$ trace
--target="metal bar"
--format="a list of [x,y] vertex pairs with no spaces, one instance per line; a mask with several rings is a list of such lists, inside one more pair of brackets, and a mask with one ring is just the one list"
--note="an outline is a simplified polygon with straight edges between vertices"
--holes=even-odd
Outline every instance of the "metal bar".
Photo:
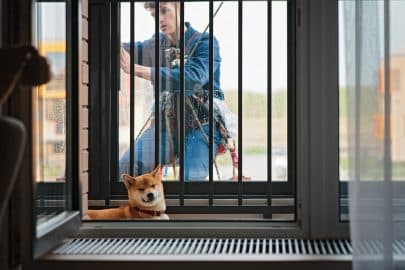
[[210,239],[206,239],[208,238],[204,239],[204,246],[202,248],[201,254],[207,254],[208,250],[209,247],[214,246],[209,244],[211,243]]
[[149,255],[153,254],[156,250],[157,246],[161,243],[165,241],[164,239],[155,239],[154,242],[154,244],[149,248],[144,251],[144,254]]
[[109,43],[111,47],[106,50],[111,52],[109,55],[111,63],[109,73],[111,74],[110,79],[110,88],[106,87],[105,91],[112,97],[108,99],[108,95],[104,95],[102,99],[106,100],[101,104],[105,104],[105,109],[111,112],[111,115],[106,114],[106,121],[103,121],[104,129],[106,138],[101,141],[105,141],[103,148],[107,147],[107,150],[103,156],[103,158],[108,162],[109,166],[105,166],[106,173],[105,174],[110,176],[106,180],[105,195],[106,201],[110,199],[112,187],[112,183],[119,182],[120,177],[118,171],[119,165],[118,161],[119,157],[118,149],[119,143],[119,130],[118,126],[119,120],[118,105],[118,98],[120,86],[120,62],[119,55],[121,36],[120,22],[121,18],[120,13],[121,7],[121,3],[111,3],[111,10],[109,16],[109,21],[105,22],[105,24],[111,23],[110,38]]
[[120,238],[119,242],[109,251],[114,254],[119,254],[122,249],[126,246],[130,239],[128,238]]
[[134,239],[129,243],[128,247],[121,251],[121,254],[131,254],[133,250],[137,247],[138,247],[138,244],[143,240],[141,239],[136,239],[135,243],[134,244]]
[[[267,189],[267,182],[245,182],[242,183],[243,189],[243,198],[246,198],[250,196],[255,196],[268,197],[263,191]],[[237,197],[238,190],[238,186],[235,182],[215,181],[213,183],[215,193],[213,195],[215,200],[215,195],[233,195]],[[209,186],[209,182],[185,182],[184,185],[188,195],[199,195],[206,198],[208,201]],[[272,182],[272,198],[286,197],[290,198],[295,195],[289,191],[289,187],[279,182]],[[174,196],[178,196],[181,183],[174,181],[164,181],[164,188],[166,197]],[[112,183],[111,196],[113,198],[127,198],[126,190],[123,184],[117,181],[118,182]],[[396,185],[395,186],[401,187],[404,185]],[[43,186],[47,186],[48,182]]]
[[213,204],[213,195],[214,191],[213,178],[213,166],[212,166],[215,154],[213,145],[214,141],[213,138],[214,134],[213,111],[213,94],[214,90],[213,81],[213,55],[214,57],[213,48],[213,37],[214,39],[213,32],[214,32],[213,25],[213,0],[210,0],[209,3],[209,205],[212,206]]
[[[258,214],[258,215],[262,212],[268,209],[269,206],[239,206],[235,205],[231,206],[214,206],[216,207],[208,206],[193,206],[167,206],[166,212],[169,214]],[[294,206],[274,206],[274,204],[271,208],[272,212],[276,214],[290,214],[294,212]],[[288,219],[284,219],[283,222],[291,220]]]
[[[43,33],[42,25],[39,18],[43,18],[42,9],[43,8],[36,8],[37,14],[37,18],[35,19],[37,32],[39,33]],[[38,129],[38,134],[37,136],[42,140],[44,139],[45,121],[40,121],[37,125]],[[39,160],[45,161],[45,151],[44,147],[42,147],[38,146],[38,152]],[[65,58],[65,69],[68,70],[69,68],[68,64],[67,55],[69,48],[68,40],[65,41],[66,45],[66,49],[67,47]],[[41,106],[43,102],[39,99],[36,98],[35,101],[37,103],[36,106],[38,106],[37,110],[41,109],[41,114],[45,115],[45,112],[43,112],[43,106]],[[44,168],[40,168],[40,177],[44,182],[45,180],[45,172]],[[67,162],[68,158],[67,156],[68,152],[66,150],[65,164],[65,168],[69,168]],[[68,30],[70,26],[71,28],[70,23],[66,24],[66,33],[68,33]],[[39,34],[37,42],[41,39],[42,39]],[[70,104],[68,102],[68,97],[66,100],[66,104]],[[67,135],[65,138],[66,142],[68,140]],[[65,92],[69,91],[70,90],[66,87],[67,88]],[[69,119],[67,114],[66,115],[66,119]],[[68,82],[66,82],[66,86],[68,86]],[[66,113],[69,110],[67,109],[66,109]],[[68,16],[65,18],[68,19]],[[67,176],[69,175],[65,175],[65,177]]]
[[[358,189],[360,177],[359,164],[360,166],[360,155],[359,157],[360,149],[360,88],[360,78],[361,74],[360,71],[361,55],[359,54],[360,50],[359,48],[361,40],[360,11],[361,5],[360,1],[356,1],[355,4],[355,66],[355,102],[354,113],[355,121],[354,125],[355,133],[354,169],[353,198],[359,198]],[[353,204],[355,208],[359,204]],[[358,212],[358,209],[354,210]]]
[[[114,254],[115,249],[120,246],[122,246],[122,243],[123,239],[121,238],[116,238],[111,241],[112,243],[113,241],[112,245],[109,246],[108,251],[109,254]],[[84,252],[83,250],[82,253]]]
[[[267,4],[267,65],[267,70],[268,68],[267,77],[267,122],[267,150],[268,148],[267,157],[267,200],[268,206],[271,206],[272,188],[272,84],[271,80],[272,76],[272,1],[268,1]],[[272,214],[269,214],[270,219]]]
[[145,245],[148,243],[148,239],[146,237],[145,239],[141,239],[141,241],[135,245],[134,244],[134,248],[131,248],[131,254],[137,254],[144,246]]
[[66,28],[67,32],[66,37],[66,42],[67,46],[66,53],[66,66],[67,70],[66,79],[66,140],[66,155],[65,164],[67,169],[66,172],[66,210],[77,210],[81,209],[80,201],[81,197],[79,180],[77,176],[79,175],[79,159],[78,161],[79,151],[77,145],[79,145],[79,130],[80,126],[79,121],[79,109],[77,105],[79,101],[79,60],[79,44],[78,40],[79,36],[79,19],[81,15],[79,14],[78,3],[68,1],[66,8],[66,22],[67,20]]
[[[393,220],[392,191],[392,172],[391,149],[391,110],[390,67],[390,0],[384,0],[384,184],[383,197],[385,198],[384,203],[384,220]],[[390,226],[385,226],[384,229],[383,246],[384,244],[383,252],[384,258],[389,258],[383,261],[386,268],[392,267],[393,259],[393,248],[392,244],[394,240],[392,229]]]
[[[295,147],[296,143],[295,130],[296,123],[295,112],[295,76],[295,29],[296,22],[295,9],[295,1],[289,0],[287,3],[287,44],[288,48],[287,59],[287,124],[287,181],[291,190],[290,193],[296,194],[295,187],[296,189],[295,180],[295,166],[296,154]],[[295,220],[297,216],[297,209],[295,212]]]
[[197,247],[197,243],[199,242],[199,239],[195,238],[194,237],[191,241],[190,245],[189,243],[189,248],[186,253],[187,254],[192,254]]
[[238,164],[238,205],[242,205],[243,202],[242,197],[243,192],[242,179],[242,159],[243,161],[242,152],[242,143],[243,123],[242,121],[243,115],[242,104],[243,106],[242,97],[243,99],[242,92],[243,83],[242,79],[243,65],[242,59],[243,53],[243,34],[242,36],[243,28],[243,4],[242,0],[238,0],[238,151],[238,159],[239,157]]
[[[167,252],[167,254],[172,255],[176,248],[177,247],[180,245],[180,239],[175,239],[174,243],[170,246],[170,248]],[[166,250],[165,251],[166,253]]]
[[184,84],[184,43],[184,0],[180,0],[180,81],[180,123],[180,130],[179,134],[180,134],[179,150],[180,156],[179,155],[180,167],[180,205],[184,206],[184,184],[185,176],[184,171],[185,173],[184,163],[185,165],[184,158],[184,140],[185,136],[184,125],[184,113],[185,96],[184,91],[185,93]]
[[160,112],[159,108],[160,92],[160,37],[159,32],[160,8],[159,1],[155,0],[155,83],[154,81],[155,89],[154,87],[155,93],[155,150],[155,167],[160,163]]
[[168,249],[169,248],[175,245],[173,244],[172,244],[175,240],[172,238],[171,237],[168,241],[168,243],[166,240],[165,244],[162,245],[162,247],[155,251],[155,254],[165,254]]
[[211,255],[214,251],[214,249],[217,245],[217,242],[220,240],[216,238],[212,239],[207,239],[208,242],[209,240],[209,246],[210,246],[208,251],[207,253]]
[[134,141],[134,112],[135,96],[134,90],[135,85],[134,76],[134,71],[135,73],[134,66],[135,61],[134,52],[134,40],[135,36],[134,25],[134,6],[135,2],[131,0],[130,5],[130,163],[129,174],[133,176],[134,174],[134,157],[135,151],[134,146],[135,148]]
[[177,245],[176,246],[176,250],[175,248],[174,254],[178,254],[180,251],[182,247],[183,249],[184,243],[186,240],[187,239],[181,239],[179,244]]

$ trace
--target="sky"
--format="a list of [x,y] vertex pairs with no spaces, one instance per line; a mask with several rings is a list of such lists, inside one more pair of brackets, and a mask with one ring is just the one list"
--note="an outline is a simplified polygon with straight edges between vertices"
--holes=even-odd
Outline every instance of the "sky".
[[[267,18],[265,1],[244,2],[243,35],[243,74],[244,90],[249,91],[265,92],[267,88],[266,82],[267,70]],[[214,33],[220,44],[222,61],[221,76],[221,84],[223,89],[236,89],[238,77],[237,70],[237,25],[237,2],[226,1],[214,21]],[[272,3],[272,90],[277,91],[281,89],[285,90],[287,83],[287,9],[285,1],[277,1]],[[38,3],[41,8],[39,24],[43,31],[43,39],[48,41],[63,40],[66,33],[60,29],[65,29],[65,3]],[[405,8],[405,0],[391,0],[391,54],[405,54],[405,24],[404,20]],[[185,7],[185,20],[190,22],[195,29],[202,31],[208,23],[208,2],[186,2]],[[143,3],[136,3],[135,10],[136,40],[144,40],[149,38],[153,35],[154,27],[154,20],[143,7]],[[129,3],[122,3],[122,12],[121,16],[122,24],[122,41],[129,41]],[[345,86],[345,75],[344,64],[341,64],[339,68],[341,86]],[[344,63],[344,38],[340,38],[339,42],[341,63]],[[344,36],[344,23],[341,19],[340,27],[340,37]],[[383,20],[381,11],[378,19]],[[215,10],[219,2],[215,2]],[[344,18],[340,12],[340,19]]]
[[[267,92],[267,3],[263,1],[254,2],[244,3],[243,30],[243,91]],[[224,2],[214,21],[214,34],[219,42],[222,61],[221,66],[221,86],[223,90],[237,89],[238,77],[238,45],[238,33],[237,2]],[[272,42],[272,91],[285,90],[287,85],[287,10],[286,1],[273,2],[272,11],[272,31],[273,35]],[[185,21],[190,22],[194,29],[202,32],[208,24],[209,7],[207,2],[186,2],[185,7]],[[136,3],[135,8],[135,40],[144,40],[150,38],[154,32],[154,20],[143,7],[143,3]],[[130,40],[130,16],[129,3],[122,3],[121,16],[121,39],[126,42]],[[215,11],[220,2],[215,2],[214,9]]]
[[[391,14],[390,27],[391,28],[390,35],[390,55],[405,55],[405,16],[404,18],[405,10],[405,0],[391,0],[391,5],[390,10]],[[344,88],[346,85],[346,72],[345,67],[346,63],[345,58],[345,27],[352,27],[345,24],[345,10],[344,5],[346,4],[352,7],[354,6],[354,1],[340,0],[339,3],[339,85]],[[378,38],[379,42],[379,51],[381,66],[384,62],[384,41],[383,37],[384,33],[384,1],[380,0],[376,0],[374,1],[364,2],[364,5],[376,4],[378,17],[376,23],[379,29],[371,32],[370,35],[378,32],[379,36]],[[366,16],[370,16],[372,14],[367,14],[364,10]],[[371,40],[375,39],[374,35]],[[375,82],[372,78],[373,83]]]

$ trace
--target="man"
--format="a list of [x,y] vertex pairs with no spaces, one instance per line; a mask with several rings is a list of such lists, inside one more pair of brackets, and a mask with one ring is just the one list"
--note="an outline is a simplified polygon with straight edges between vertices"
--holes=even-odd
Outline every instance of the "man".
[[[204,136],[209,134],[208,120],[209,116],[200,103],[195,100],[196,96],[207,104],[209,87],[209,37],[208,33],[201,34],[192,28],[187,21],[184,28],[185,59],[187,57],[184,67],[185,111],[185,132],[184,145],[185,181],[191,181],[206,180],[209,170],[209,147]],[[163,99],[162,113],[160,126],[161,130],[160,159],[162,164],[172,163],[180,154],[178,141],[179,117],[177,110],[179,100],[180,84],[180,70],[178,60],[172,58],[174,50],[169,48],[178,48],[180,36],[180,4],[173,2],[164,2],[159,5],[160,47],[160,67],[159,71],[160,87],[160,94]],[[141,136],[135,143],[135,158],[134,171],[136,175],[151,171],[154,167],[155,125],[153,120],[151,126],[143,132]],[[135,44],[135,63],[134,72],[135,76],[143,78],[154,83],[155,73],[155,36],[150,39]],[[213,63],[214,69],[214,97],[223,100],[225,96],[220,88],[220,66],[221,60],[218,42],[214,38],[214,59]],[[130,67],[129,44],[123,44],[120,54],[121,66],[124,72],[129,73]],[[126,174],[129,170],[129,158],[130,152],[128,148],[120,160],[120,172]],[[218,130],[214,129],[214,153],[216,153],[221,140]],[[155,17],[155,9],[154,2],[146,2],[144,7]]]

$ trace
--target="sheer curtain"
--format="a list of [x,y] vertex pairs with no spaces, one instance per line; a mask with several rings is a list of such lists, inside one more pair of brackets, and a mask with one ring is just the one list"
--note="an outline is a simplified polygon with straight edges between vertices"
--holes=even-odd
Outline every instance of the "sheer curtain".
[[397,244],[404,240],[405,228],[405,113],[405,29],[405,0],[347,0],[340,3],[343,7],[345,49],[347,96],[347,110],[349,141],[349,173],[350,225],[353,248],[353,269],[405,269],[403,262],[397,255],[403,247]]

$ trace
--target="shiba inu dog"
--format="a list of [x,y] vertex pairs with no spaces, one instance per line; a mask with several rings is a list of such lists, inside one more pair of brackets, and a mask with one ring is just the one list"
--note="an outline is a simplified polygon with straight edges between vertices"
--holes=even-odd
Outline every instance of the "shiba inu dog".
[[135,177],[127,175],[123,175],[124,183],[128,193],[128,205],[115,208],[100,210],[88,210],[87,214],[90,219],[112,219],[135,218],[165,219],[167,220],[170,218],[165,214],[166,206],[164,196],[163,185],[161,179],[161,167],[159,164],[152,172]]

